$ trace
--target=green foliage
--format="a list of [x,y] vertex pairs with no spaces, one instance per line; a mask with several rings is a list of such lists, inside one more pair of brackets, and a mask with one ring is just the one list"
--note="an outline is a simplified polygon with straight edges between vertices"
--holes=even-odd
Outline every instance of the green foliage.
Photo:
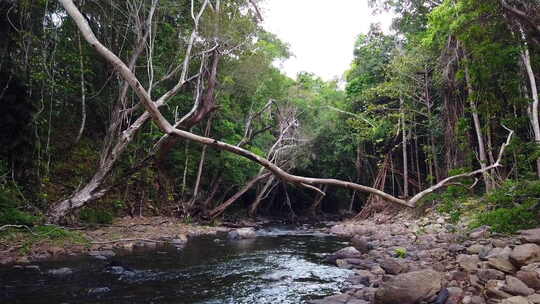
[[445,191],[439,194],[432,196],[431,199],[438,201],[437,210],[438,212],[443,213],[450,215],[450,219],[452,223],[458,222],[462,215],[465,207],[463,203],[470,195],[470,193],[466,187],[459,185],[452,185],[447,187]]
[[13,192],[8,189],[0,190],[0,225],[5,225],[9,224],[14,225],[26,225],[31,226],[35,224],[39,219],[39,218],[30,214],[19,209],[20,203],[19,201],[13,193]]
[[87,224],[93,225],[98,224],[112,224],[113,219],[113,215],[110,211],[99,209],[89,208],[85,208],[80,212],[79,217],[79,219],[83,222]]
[[396,248],[394,251],[395,256],[398,258],[406,258],[407,256],[407,249],[405,248],[403,248],[399,247],[401,248]]
[[494,231],[504,233],[514,233],[521,229],[532,228],[540,224],[539,209],[538,203],[540,198],[540,181],[522,181],[506,180],[501,187],[485,195],[483,203],[487,211],[478,213],[471,225],[472,228],[478,227],[482,225],[490,225]]
[[530,205],[538,202],[540,198],[540,181],[517,181],[508,179],[499,188],[485,195],[485,200],[490,208],[511,208],[520,205]]
[[52,225],[47,225],[43,226],[38,226],[33,229],[33,233],[36,237],[40,239],[59,240],[73,240],[79,243],[84,241],[84,239],[80,233],[75,231],[71,231],[58,226]]
[[540,221],[538,218],[538,211],[535,212],[530,210],[531,205],[522,205],[510,208],[499,208],[491,211],[478,213],[475,218],[470,227],[474,229],[483,225],[487,225],[491,227],[493,231],[503,233],[514,233],[522,229],[533,228],[540,225]]
[[32,229],[33,230],[8,229],[0,233],[0,240],[7,243],[15,243],[19,244],[21,253],[26,254],[30,253],[34,247],[44,243],[51,244],[55,246],[63,246],[76,244],[79,245],[89,245],[89,240],[84,237],[84,235],[77,231],[71,231],[55,225],[45,225],[43,226],[38,226]]

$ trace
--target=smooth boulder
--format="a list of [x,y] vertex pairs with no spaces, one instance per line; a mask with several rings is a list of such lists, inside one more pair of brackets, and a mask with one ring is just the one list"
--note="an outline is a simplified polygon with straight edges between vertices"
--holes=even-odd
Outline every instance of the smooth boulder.
[[356,248],[359,252],[364,253],[368,253],[373,247],[365,238],[359,235],[355,235],[351,240],[351,242],[352,246]]
[[530,243],[532,244],[525,244],[515,247],[510,255],[510,259],[515,265],[520,266],[526,265],[537,262],[540,262],[540,246]]
[[520,238],[526,242],[540,244],[540,228],[536,228],[538,229],[534,229],[524,230],[520,231]]
[[441,289],[442,285],[442,278],[441,274],[433,270],[423,270],[397,275],[386,282],[375,292],[375,304],[394,304],[398,303],[403,304],[413,304],[434,299]]
[[240,228],[230,231],[228,234],[228,238],[231,239],[235,240],[246,239],[252,239],[256,237],[256,233],[254,229],[252,228]]

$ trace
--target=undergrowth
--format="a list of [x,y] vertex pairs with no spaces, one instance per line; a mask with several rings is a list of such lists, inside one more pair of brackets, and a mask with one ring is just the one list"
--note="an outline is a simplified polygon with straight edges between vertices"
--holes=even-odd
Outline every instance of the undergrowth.
[[61,247],[68,245],[89,245],[89,240],[85,238],[83,234],[77,231],[71,231],[55,225],[44,225],[42,226],[37,226],[32,228],[28,227],[24,227],[21,229],[6,229],[0,233],[0,240],[6,244],[17,246],[22,254],[27,254],[31,252],[34,247],[44,244]]
[[39,217],[34,216],[25,211],[21,210],[21,203],[13,191],[7,188],[5,188],[0,190],[0,226],[9,224],[14,225],[26,225],[31,226],[35,224],[39,221]]
[[540,181],[521,181],[507,180],[497,189],[485,195],[481,203],[485,211],[476,213],[470,227],[475,228],[484,225],[491,226],[492,230],[501,233],[515,233],[519,230],[524,229],[533,228],[540,225]]

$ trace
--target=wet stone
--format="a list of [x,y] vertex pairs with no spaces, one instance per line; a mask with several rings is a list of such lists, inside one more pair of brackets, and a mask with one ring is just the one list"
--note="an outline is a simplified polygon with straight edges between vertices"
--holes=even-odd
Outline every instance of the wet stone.
[[99,294],[107,293],[111,291],[112,290],[108,287],[100,287],[96,288],[92,288],[88,290],[88,294],[92,295]]
[[63,267],[64,268],[53,269],[48,271],[48,274],[55,276],[65,276],[70,275],[74,272],[73,271],[71,268]]

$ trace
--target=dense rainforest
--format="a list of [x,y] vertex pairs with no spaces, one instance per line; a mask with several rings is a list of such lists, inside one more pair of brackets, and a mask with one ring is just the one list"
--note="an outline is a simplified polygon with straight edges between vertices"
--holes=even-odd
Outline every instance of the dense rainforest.
[[[384,32],[378,24],[356,38],[353,61],[341,80],[327,81],[304,71],[292,79],[279,70],[275,63],[292,56],[287,44],[262,27],[261,0],[76,0],[1,0],[0,5],[0,225],[37,225],[45,223],[110,223],[114,217],[163,215],[208,222],[233,217],[280,215],[292,219],[331,213],[367,218],[376,213],[404,208],[436,208],[457,220],[464,214],[477,211],[477,225],[488,224],[505,233],[534,226],[540,222],[540,139],[538,79],[540,68],[540,4],[534,0],[369,0],[373,13],[393,12],[392,32]],[[332,61],[332,54],[319,60]]]

